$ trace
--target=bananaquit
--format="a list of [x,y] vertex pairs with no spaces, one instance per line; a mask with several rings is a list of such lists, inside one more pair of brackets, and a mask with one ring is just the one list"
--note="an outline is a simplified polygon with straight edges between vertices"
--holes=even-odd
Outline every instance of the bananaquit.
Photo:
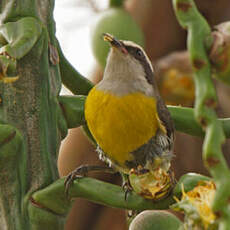
[[[173,177],[170,170],[170,162],[173,155],[174,130],[172,121],[169,113],[165,105],[158,92],[152,66],[149,59],[142,48],[136,44],[130,41],[119,40],[107,33],[103,35],[105,41],[109,42],[111,48],[108,55],[106,67],[104,73],[103,80],[92,89],[87,97],[85,105],[85,118],[90,131],[98,145],[97,149],[100,158],[106,162],[115,170],[127,175],[129,185],[134,191],[148,199],[158,200],[166,196],[172,188],[173,182]],[[67,177],[67,181],[72,180],[80,170],[76,170],[72,174]]]

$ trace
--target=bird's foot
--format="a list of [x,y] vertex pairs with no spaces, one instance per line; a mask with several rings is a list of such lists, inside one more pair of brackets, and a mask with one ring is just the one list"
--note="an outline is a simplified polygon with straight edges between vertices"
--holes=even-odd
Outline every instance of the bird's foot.
[[106,166],[102,166],[88,165],[82,165],[80,166],[68,174],[66,178],[64,183],[65,187],[65,192],[68,197],[69,193],[69,190],[71,185],[73,184],[74,180],[82,178],[88,175],[89,172],[94,171],[101,171],[109,173],[115,173],[114,169],[110,167]]
[[125,193],[125,201],[126,201],[128,196],[133,190],[133,189],[129,181],[130,180],[127,180],[123,182],[122,187],[122,188]]
[[68,197],[69,191],[69,189],[71,185],[72,185],[74,180],[77,179],[81,178],[87,175],[88,171],[88,165],[82,165],[80,166],[68,174],[66,178],[64,183],[65,187],[65,192]]

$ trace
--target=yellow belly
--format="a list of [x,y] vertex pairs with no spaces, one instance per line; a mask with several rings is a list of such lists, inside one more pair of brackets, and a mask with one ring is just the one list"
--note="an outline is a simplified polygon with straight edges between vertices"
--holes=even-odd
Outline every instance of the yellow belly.
[[87,98],[85,106],[85,117],[89,128],[93,136],[98,144],[111,160],[113,160],[122,165],[128,160],[133,160],[131,152],[147,142],[152,136],[154,136],[159,125],[156,113],[156,102],[153,97],[148,97],[141,93],[134,93],[123,96],[117,96],[98,90],[94,87],[90,92]]

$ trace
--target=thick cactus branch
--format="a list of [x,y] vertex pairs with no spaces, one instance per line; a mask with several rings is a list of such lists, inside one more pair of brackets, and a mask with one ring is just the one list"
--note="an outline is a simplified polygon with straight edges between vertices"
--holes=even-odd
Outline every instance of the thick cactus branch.
[[60,215],[64,215],[69,210],[70,204],[70,198],[76,198],[78,197],[85,198],[88,200],[108,206],[125,209],[135,210],[158,209],[168,209],[170,205],[176,201],[172,198],[175,196],[180,197],[182,192],[181,189],[181,184],[183,184],[185,191],[189,191],[199,183],[199,181],[205,180],[209,180],[210,178],[197,174],[188,174],[181,177],[181,178],[170,196],[163,200],[156,202],[151,201],[153,200],[147,200],[133,192],[128,195],[127,200],[125,200],[125,194],[123,189],[119,186],[104,182],[91,178],[86,177],[75,180],[69,191],[69,197],[67,197],[65,193],[64,178],[60,179],[49,186],[45,188],[34,193],[33,196],[34,201],[42,207],[46,208],[51,211]]
[[[125,194],[123,189],[119,186],[100,181],[95,179],[85,177],[75,180],[69,191],[69,198],[75,198],[80,197],[98,203],[108,206],[120,208],[136,210],[153,209],[163,209],[168,208],[170,204],[174,202],[173,198],[171,197],[160,202],[155,203],[150,200],[146,200],[140,196],[132,192],[128,196],[127,200],[125,200]],[[64,214],[69,208],[69,200],[65,193],[64,179],[60,179],[44,189],[34,193],[33,198],[34,200],[45,207],[47,207],[53,211],[60,214]]]
[[[194,117],[194,109],[190,108],[183,107],[177,106],[168,106],[171,115],[175,125],[176,130],[194,136],[203,137],[205,134],[201,127]],[[66,118],[68,128],[73,128],[81,126],[86,124],[84,117],[84,104],[87,96],[59,96],[59,102],[61,107],[64,114],[65,120]],[[221,123],[223,127],[226,137],[230,138],[230,118],[224,118],[222,119],[218,119]]]
[[[61,82],[59,68],[55,53],[56,39],[54,33],[55,29],[52,15],[53,5],[54,1],[42,1],[42,4],[36,4],[34,0],[2,0],[0,6],[0,12],[2,12],[0,19],[0,76],[0,91],[0,118],[4,124],[0,126],[0,138],[9,132],[3,140],[0,140],[0,215],[1,229],[21,229],[25,230],[46,228],[47,229],[55,229],[51,226],[58,226],[63,227],[63,223],[59,223],[60,216],[56,215],[42,215],[39,211],[39,207],[31,209],[31,194],[35,191],[48,185],[58,178],[58,172],[56,163],[60,142],[67,132],[67,125],[62,112],[57,98],[59,94],[61,86]],[[14,75],[16,70],[18,80],[13,83],[13,87],[7,83],[6,78]],[[12,60],[7,63],[7,59]]]
[[210,39],[211,31],[209,26],[197,9],[193,1],[191,0],[174,0],[173,2],[177,18],[181,25],[188,30],[188,37],[187,44],[190,55],[191,62],[193,66],[195,79],[196,91],[195,116],[205,131],[205,139],[203,147],[203,158],[204,162],[214,179],[217,189],[215,199],[213,205],[213,210],[221,220],[220,224],[225,226],[230,217],[228,200],[230,196],[230,172],[221,150],[221,147],[225,140],[224,130],[221,122],[217,120],[217,116],[214,110],[216,103],[216,95],[214,86],[211,79],[211,68],[207,53],[207,48],[210,48],[211,42],[208,42],[209,47],[206,46],[208,38]]

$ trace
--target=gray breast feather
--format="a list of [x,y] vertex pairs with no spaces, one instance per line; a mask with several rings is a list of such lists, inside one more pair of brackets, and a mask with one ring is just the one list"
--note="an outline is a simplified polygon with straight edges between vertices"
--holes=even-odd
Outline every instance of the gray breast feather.
[[162,165],[167,164],[170,162],[173,156],[172,150],[173,148],[173,140],[172,136],[171,138],[166,135],[159,130],[158,130],[156,136],[151,138],[148,142],[140,147],[136,150],[132,152],[133,156],[134,156],[134,160],[126,162],[126,166],[130,168],[137,168],[139,164],[140,165],[144,168],[148,165],[154,165],[154,160],[159,157],[162,161]]
[[121,171],[128,172],[132,169],[137,169],[139,165],[146,169],[153,169],[152,166],[154,166],[154,161],[156,158],[161,159],[162,163],[161,164],[162,168],[167,167],[173,156],[172,150],[173,148],[173,135],[171,138],[166,135],[160,130],[158,130],[156,136],[152,137],[148,142],[140,147],[134,151],[129,153],[133,155],[133,160],[125,162],[125,165],[119,165],[117,161],[116,163],[114,160],[108,158],[106,153],[100,148],[100,146],[97,147],[97,151],[99,155],[99,158],[107,163],[111,166],[118,169],[120,168]]

